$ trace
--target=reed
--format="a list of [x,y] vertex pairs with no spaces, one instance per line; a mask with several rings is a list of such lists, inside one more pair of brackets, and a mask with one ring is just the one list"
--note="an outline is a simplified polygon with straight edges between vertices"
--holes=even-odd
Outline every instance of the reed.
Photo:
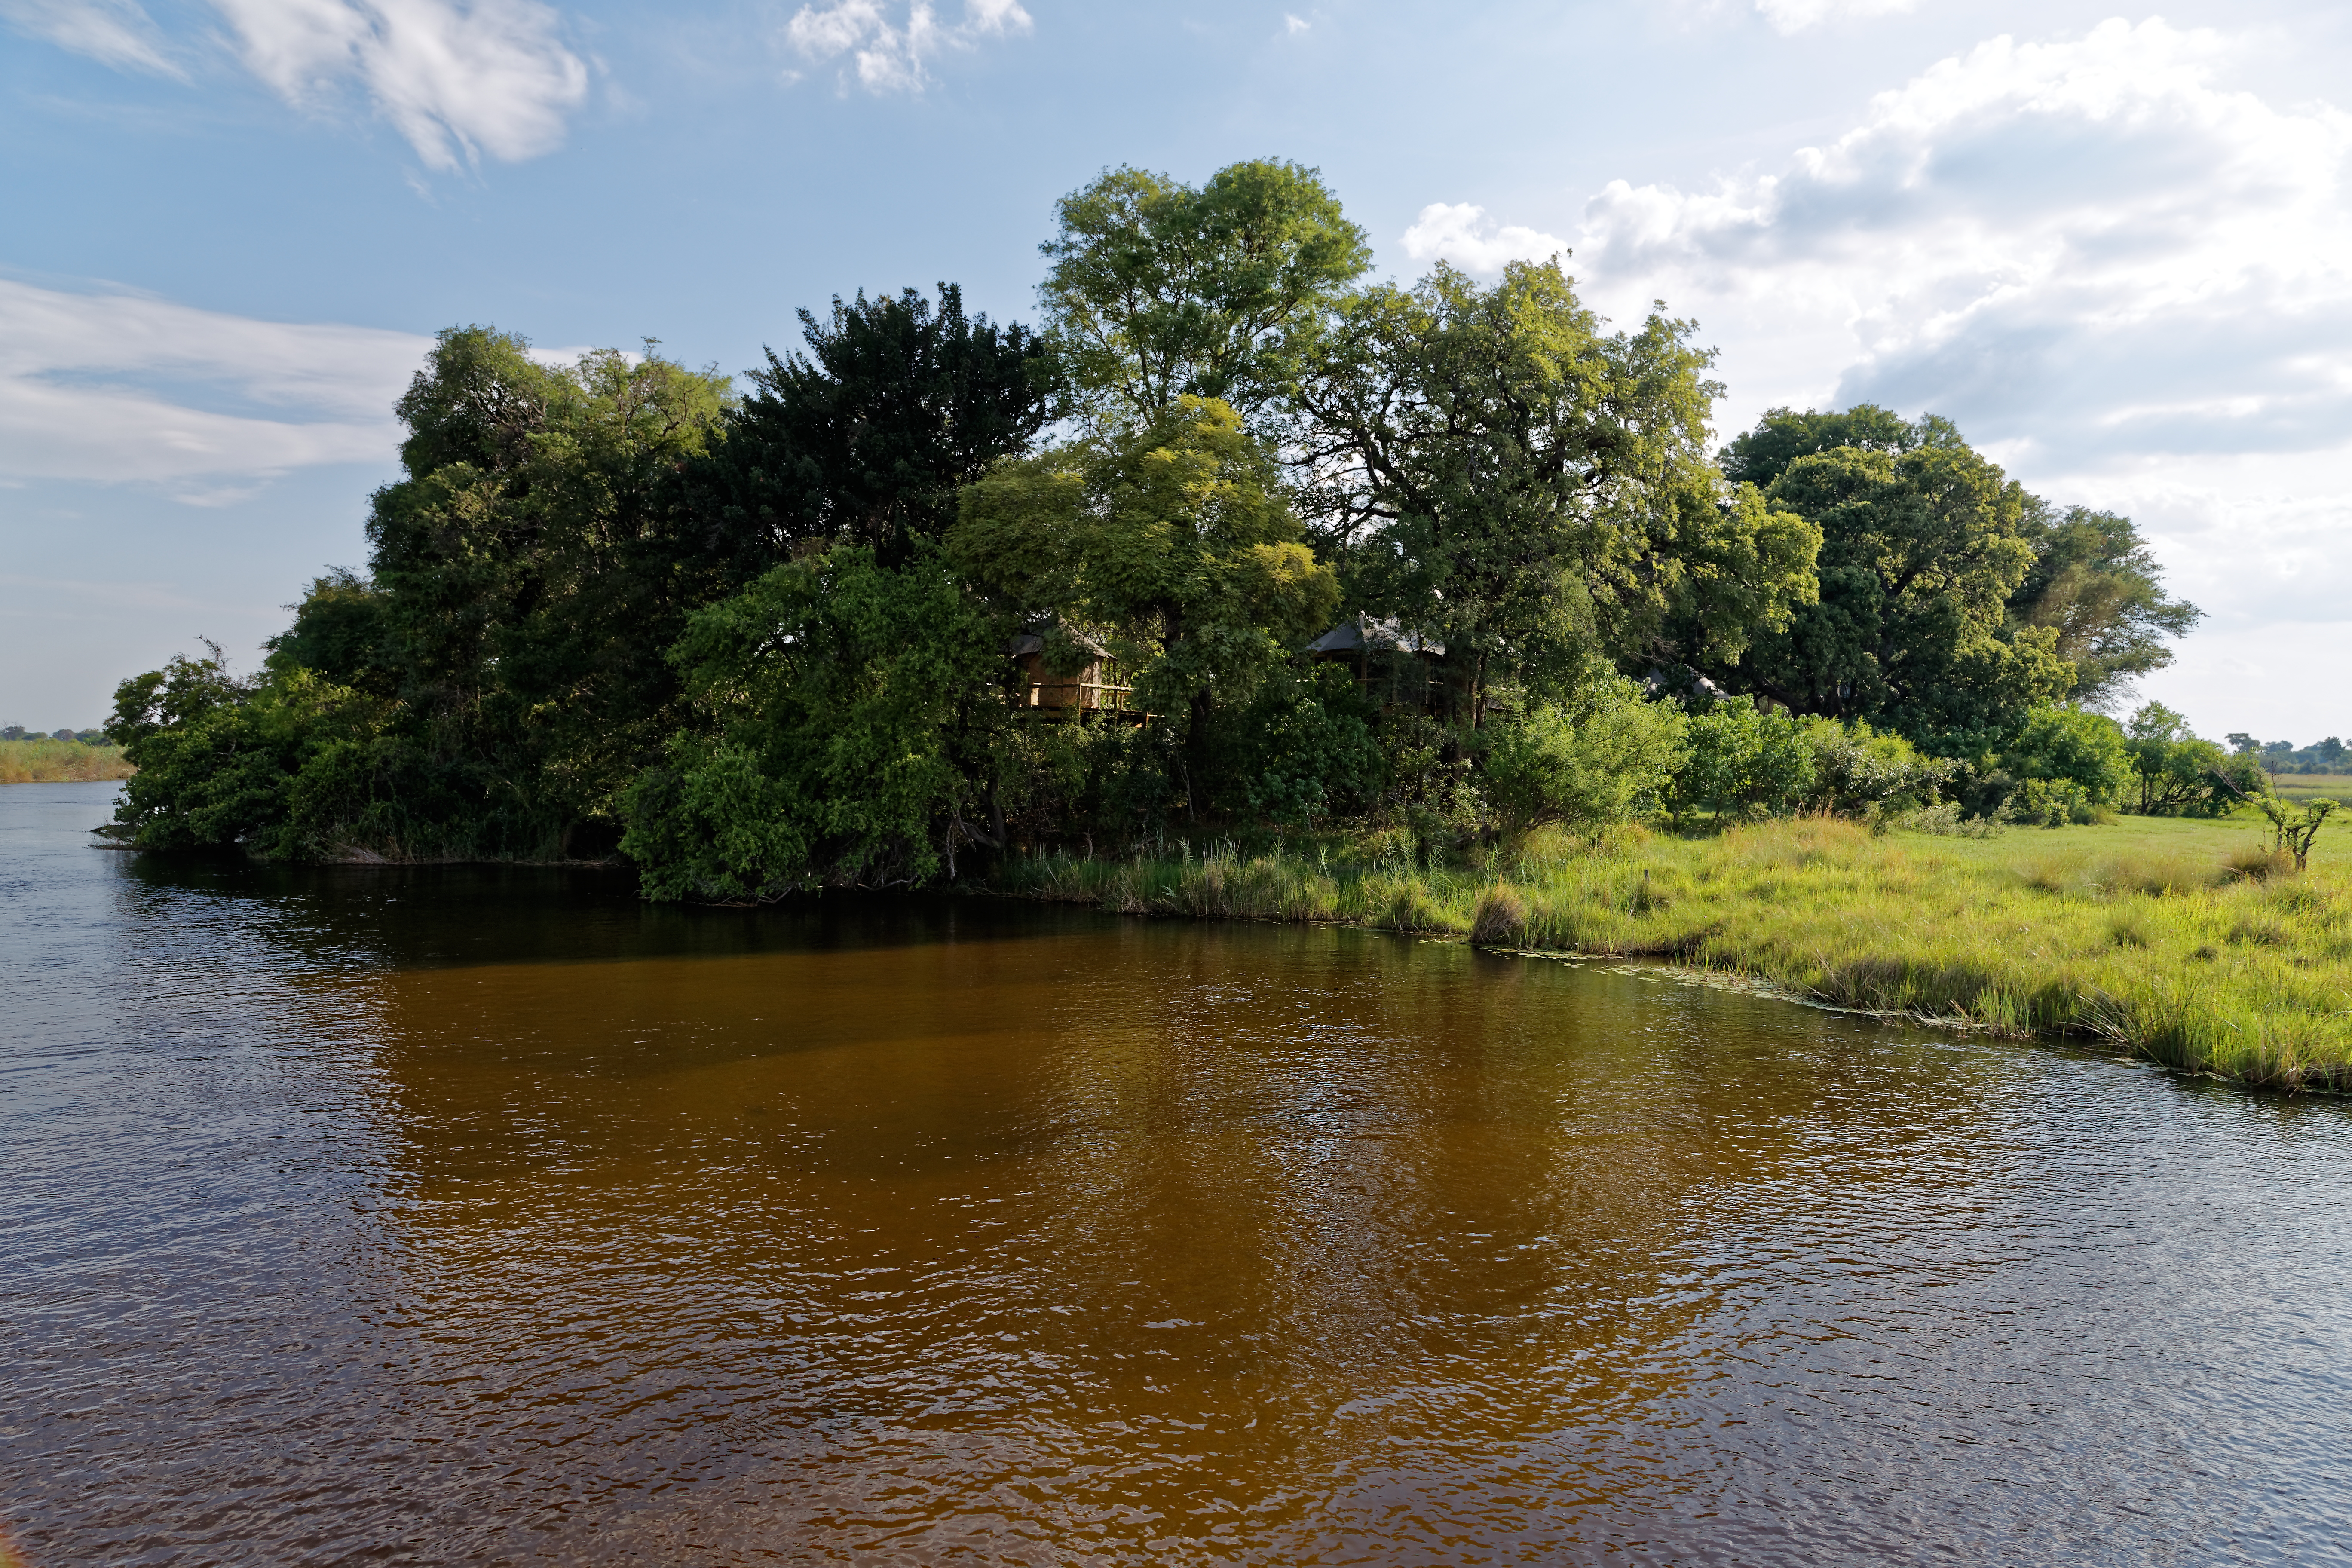
[[51,739],[29,739],[18,741],[0,741],[0,784],[23,783],[100,782],[126,778],[135,770],[124,760],[120,746],[89,745],[75,742]]
[[1231,843],[1137,850],[1122,859],[1044,855],[1006,863],[993,884],[1001,891],[1133,913],[1341,923],[1402,931],[1456,934],[1490,946],[1652,959],[1764,978],[1824,1002],[2022,1037],[2064,1037],[2192,1071],[2286,1090],[2352,1092],[2352,857],[2324,839],[2305,872],[2282,863],[2250,824],[2134,819],[2115,826],[2015,831],[1990,840],[1871,831],[1843,821],[1797,818],[1740,827],[1709,837],[1657,837],[1636,829],[1594,844],[1550,832],[1469,859],[1444,864],[1391,841],[1243,853]]

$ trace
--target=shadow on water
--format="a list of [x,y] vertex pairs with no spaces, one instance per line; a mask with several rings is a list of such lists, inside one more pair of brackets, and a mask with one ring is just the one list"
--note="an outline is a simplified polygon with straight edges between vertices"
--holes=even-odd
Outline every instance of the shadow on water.
[[761,952],[841,952],[960,942],[1018,940],[1102,918],[1087,911],[957,896],[828,892],[752,908],[647,903],[636,895],[634,873],[623,868],[483,865],[284,867],[206,857],[124,856],[126,896],[248,901],[264,906],[300,905],[308,926],[330,944],[355,938],[380,950],[383,963],[399,966],[479,963],[588,962],[624,958],[728,956]]

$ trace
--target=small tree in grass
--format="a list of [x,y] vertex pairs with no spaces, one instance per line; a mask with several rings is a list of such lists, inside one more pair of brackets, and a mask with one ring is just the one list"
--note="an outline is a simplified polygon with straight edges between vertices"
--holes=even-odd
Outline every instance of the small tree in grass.
[[2328,816],[2339,807],[2336,801],[2322,797],[2308,802],[2299,812],[2275,798],[2265,797],[2257,802],[2274,827],[2276,847],[2292,853],[2298,871],[2305,868],[2312,842]]

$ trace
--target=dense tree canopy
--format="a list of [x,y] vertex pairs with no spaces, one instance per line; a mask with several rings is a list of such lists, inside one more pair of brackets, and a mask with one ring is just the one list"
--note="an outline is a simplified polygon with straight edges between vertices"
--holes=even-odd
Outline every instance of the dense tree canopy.
[[1678,620],[1717,658],[1734,661],[1758,631],[1785,624],[1793,605],[1809,597],[1816,531],[1793,514],[1769,511],[1752,487],[1730,491],[1705,458],[1706,420],[1718,388],[1704,377],[1711,356],[1691,344],[1692,324],[1654,313],[1636,332],[1606,333],[1556,263],[1515,263],[1489,288],[1443,264],[1415,289],[1368,289],[1352,302],[1299,399],[1308,426],[1304,457],[1325,549],[1347,569],[1351,596],[1439,631],[1466,663],[1474,727],[1487,680],[1503,670],[1544,689],[1573,679],[1589,655],[1605,651],[1639,658],[1668,618]]
[[1264,159],[1231,165],[1197,188],[1134,168],[1115,169],[1058,203],[1059,235],[1040,248],[1054,264],[1039,293],[1065,363],[1088,410],[1115,417],[1152,417],[1185,395],[1218,399],[1254,419],[1297,382],[1346,289],[1370,265],[1370,246],[1313,169]]
[[1813,522],[1822,531],[1818,601],[1799,609],[1785,630],[1760,637],[1741,671],[1724,675],[1798,711],[1874,722],[1937,746],[1968,748],[1979,737],[1997,736],[2010,719],[2068,693],[2074,671],[2054,651],[2055,630],[2011,626],[2007,601],[2032,568],[2034,553],[2021,531],[2024,492],[1962,444],[1937,442],[1894,451],[1842,447],[1793,458],[1771,483],[1769,498]]
[[730,415],[723,442],[688,471],[686,510],[739,583],[802,551],[845,542],[866,545],[886,564],[905,560],[918,541],[940,537],[955,516],[957,491],[1002,458],[1025,449],[1046,421],[1055,384],[1044,342],[1016,323],[998,327],[984,316],[966,317],[957,286],[942,282],[936,304],[909,289],[895,298],[835,300],[828,322],[801,310],[806,351],[782,358],[770,349],[765,367],[749,375],[754,390]]
[[1922,807],[1948,788],[1975,813],[2057,822],[2114,809],[2210,810],[2262,784],[2252,741],[2232,758],[2148,709],[2126,731],[2083,703],[2112,701],[2192,623],[2127,519],[2032,498],[1938,417],[1774,410],[1711,460],[1712,353],[1662,305],[1622,331],[1595,317],[1557,261],[1514,263],[1490,282],[1442,265],[1412,285],[1362,281],[1370,250],[1314,170],[1257,160],[1191,185],[1122,167],[1064,198],[1042,295],[1045,331],[966,315],[956,286],[835,300],[793,355],[769,353],[740,402],[717,373],[608,350],[551,366],[519,337],[476,326],[445,331],[401,402],[404,476],[372,498],[367,569],[321,574],[257,673],[237,674],[216,648],[122,683],[111,730],[135,764],[120,822],[145,847],[235,847],[268,857],[626,857],[652,896],[757,900],[826,885],[915,886],[1013,848],[1353,818],[1430,845],[1663,812],[1683,825],[1796,809],[1878,816]]

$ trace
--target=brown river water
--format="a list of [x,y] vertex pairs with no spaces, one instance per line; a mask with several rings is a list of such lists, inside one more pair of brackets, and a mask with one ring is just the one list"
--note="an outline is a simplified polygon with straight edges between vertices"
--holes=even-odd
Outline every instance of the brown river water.
[[2352,1554],[2352,1114],[2052,1049],[1945,1035],[1660,979],[1352,931],[1133,921],[976,899],[843,900],[759,912],[648,909],[607,876],[470,869],[283,871],[141,858],[87,847],[113,785],[16,785],[0,792],[0,1508],[31,1568],[89,1563],[2314,1563]]

